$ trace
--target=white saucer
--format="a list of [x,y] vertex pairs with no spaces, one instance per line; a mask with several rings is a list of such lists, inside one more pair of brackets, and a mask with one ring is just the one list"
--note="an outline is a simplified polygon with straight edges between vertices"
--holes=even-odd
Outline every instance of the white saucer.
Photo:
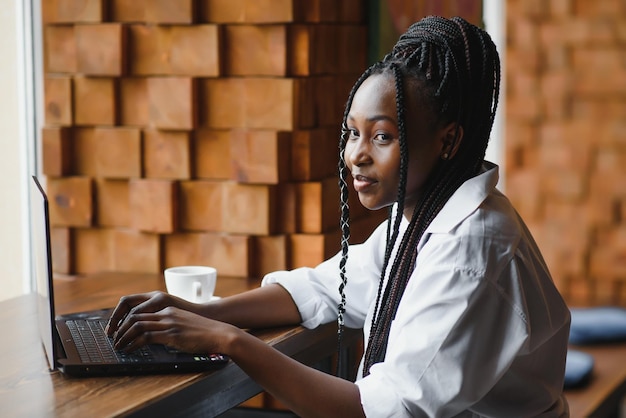
[[208,301],[210,302],[215,301],[221,299],[221,297],[219,296],[212,296],[210,300]]

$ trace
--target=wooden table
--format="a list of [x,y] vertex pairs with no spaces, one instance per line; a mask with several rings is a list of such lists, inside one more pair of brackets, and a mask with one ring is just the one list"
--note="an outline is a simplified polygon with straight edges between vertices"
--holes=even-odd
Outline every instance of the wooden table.
[[[0,357],[0,415],[4,417],[123,416],[215,416],[239,404],[260,392],[261,388],[232,362],[219,371],[190,374],[81,378],[68,377],[59,372],[50,372],[38,333],[35,295],[25,295],[0,302],[0,329],[4,334]],[[55,297],[58,314],[115,306],[121,295],[164,288],[163,275],[119,274],[101,274],[87,277],[68,277],[55,279]],[[330,324],[314,330],[307,330],[299,326],[262,330],[253,333],[282,352],[307,364],[313,364],[333,354],[336,349],[336,325]],[[258,285],[258,282],[239,279],[218,278],[216,294],[222,296],[237,293]]]
[[592,355],[594,359],[594,366],[592,378],[588,385],[580,388],[566,390],[565,394],[570,407],[571,418],[584,418],[591,417],[595,418],[612,417],[618,417],[619,410],[626,392],[626,343],[621,343],[580,346],[573,346],[572,348]]

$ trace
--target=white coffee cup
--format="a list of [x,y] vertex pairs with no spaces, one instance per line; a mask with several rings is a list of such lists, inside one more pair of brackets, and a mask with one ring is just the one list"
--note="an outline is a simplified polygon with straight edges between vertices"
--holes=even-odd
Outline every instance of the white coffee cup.
[[215,268],[207,266],[178,266],[176,267],[167,268],[164,272],[166,287],[169,294],[182,298],[195,303],[203,303],[212,300],[216,284],[217,272]]

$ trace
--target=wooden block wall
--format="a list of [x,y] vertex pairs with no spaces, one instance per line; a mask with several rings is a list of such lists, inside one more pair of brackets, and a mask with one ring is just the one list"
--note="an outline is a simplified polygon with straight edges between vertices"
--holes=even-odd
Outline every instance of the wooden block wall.
[[506,123],[506,189],[508,195],[529,224],[561,291],[571,305],[626,305],[626,66],[623,49],[626,6],[622,1],[551,0],[547,1],[507,0]]
[[[206,264],[216,266],[220,275],[257,278],[270,271],[317,264],[339,249],[337,166],[337,145],[343,108],[350,86],[367,66],[365,0],[42,0],[44,48],[45,126],[42,133],[43,167],[51,200],[55,271],[66,273],[85,273],[99,271],[159,272],[174,264]],[[363,239],[385,215],[355,210],[355,223],[363,230],[353,236]]]

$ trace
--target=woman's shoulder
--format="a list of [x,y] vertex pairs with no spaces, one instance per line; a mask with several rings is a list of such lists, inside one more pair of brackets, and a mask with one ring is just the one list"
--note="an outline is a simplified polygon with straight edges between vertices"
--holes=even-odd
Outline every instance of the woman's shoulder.
[[497,268],[496,266],[511,260],[519,254],[519,249],[534,244],[530,235],[524,223],[505,196],[498,192],[489,194],[480,205],[452,228],[446,231],[437,231],[426,236],[421,244],[420,252],[427,256],[431,262],[447,264],[451,267],[475,272],[480,275]]

